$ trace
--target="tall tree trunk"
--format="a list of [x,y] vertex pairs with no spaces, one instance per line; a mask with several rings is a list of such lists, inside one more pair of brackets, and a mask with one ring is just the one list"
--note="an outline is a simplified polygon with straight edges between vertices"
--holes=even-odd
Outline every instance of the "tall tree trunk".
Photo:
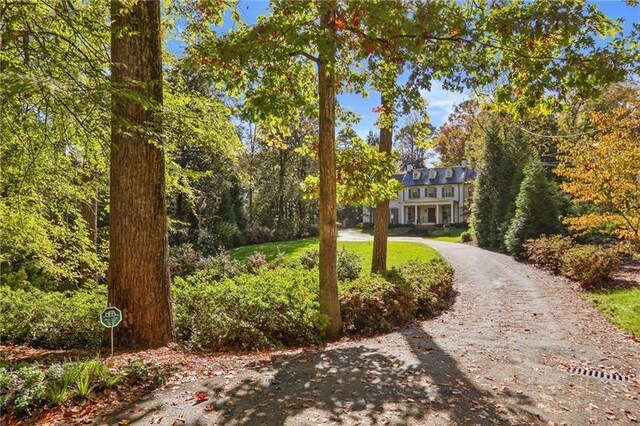
[[97,234],[98,206],[97,194],[91,200],[87,201],[82,201],[81,206],[81,213],[83,218],[86,223],[87,229],[87,234],[88,238],[91,243],[91,249],[93,252],[97,252],[98,243]]
[[[163,151],[159,134],[161,123],[156,109],[145,107],[128,96],[122,96],[115,93],[112,99],[111,163],[110,178],[110,251],[108,297],[109,304],[122,309],[123,321],[115,330],[115,342],[118,347],[160,347],[172,341],[173,326],[168,257],[167,220],[165,194],[165,168]],[[111,18],[112,80],[118,86],[162,104],[162,67],[160,27],[160,1],[138,1],[127,7],[126,2],[113,0],[111,4]]]
[[[372,273],[378,273],[386,271],[388,230],[389,222],[389,200],[378,203],[375,209],[374,228],[374,239],[373,248],[372,269]],[[392,128],[388,128],[380,127],[379,151],[387,154],[391,154],[392,144]],[[389,111],[391,107],[387,99],[383,95],[382,102],[383,111]]]
[[336,93],[335,70],[335,36],[331,27],[334,21],[335,13],[335,2],[319,0],[319,5],[321,25],[324,30],[321,36],[318,66],[319,106],[319,221],[319,247],[320,311],[327,316],[328,322],[325,331],[326,338],[330,340],[339,337],[341,328],[341,319],[338,295],[337,274],[337,225],[336,180],[335,131],[335,111]]

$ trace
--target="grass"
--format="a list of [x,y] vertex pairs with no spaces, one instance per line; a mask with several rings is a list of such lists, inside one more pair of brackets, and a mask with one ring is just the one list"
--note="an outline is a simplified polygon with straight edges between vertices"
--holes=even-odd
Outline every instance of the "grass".
[[[441,228],[439,228],[427,235],[426,235],[424,231],[419,234],[425,238],[438,241],[453,242],[461,242],[460,235],[466,229],[456,228],[452,228],[445,234]],[[395,236],[404,236],[413,232],[415,228],[409,227],[391,227],[388,232],[388,236],[392,237]],[[366,229],[364,230],[359,230],[359,232],[374,236],[374,229]]]
[[640,288],[632,288],[626,289],[591,292],[586,292],[586,297],[591,300],[595,307],[600,311],[615,324],[623,330],[631,332],[636,336],[640,336]]
[[[318,240],[314,238],[280,242],[275,242],[239,247],[230,252],[231,256],[238,259],[243,259],[257,251],[266,255],[268,260],[274,259],[277,255],[279,251],[284,253],[286,261],[293,261],[297,259],[303,251],[318,248]],[[387,267],[397,266],[413,259],[428,260],[439,256],[437,252],[423,244],[418,243],[389,241],[388,245],[388,252]],[[363,271],[369,271],[371,266],[373,242],[346,242],[338,241],[338,247],[340,250],[345,249],[355,253],[362,258]]]

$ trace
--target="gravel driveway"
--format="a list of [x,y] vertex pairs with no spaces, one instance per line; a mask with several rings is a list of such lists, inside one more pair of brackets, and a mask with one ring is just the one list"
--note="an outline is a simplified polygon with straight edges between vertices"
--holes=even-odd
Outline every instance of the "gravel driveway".
[[[627,375],[637,374],[640,367],[640,346],[607,322],[580,297],[571,283],[515,261],[511,257],[467,245],[401,237],[390,240],[422,242],[438,250],[456,269],[457,298],[451,311],[431,321],[426,321],[404,330],[376,338],[338,342],[321,349],[289,355],[276,355],[269,361],[246,370],[221,373],[218,377],[159,392],[106,422],[114,424],[124,417],[137,424],[240,424],[259,425],[374,424],[421,425],[474,424],[563,424],[576,425],[599,424],[636,424],[640,416],[640,386],[635,382],[608,381],[569,374],[566,368],[575,366],[614,371]],[[210,399],[194,406],[193,394],[197,391],[206,392]],[[349,239],[350,232],[342,232],[340,238]]]

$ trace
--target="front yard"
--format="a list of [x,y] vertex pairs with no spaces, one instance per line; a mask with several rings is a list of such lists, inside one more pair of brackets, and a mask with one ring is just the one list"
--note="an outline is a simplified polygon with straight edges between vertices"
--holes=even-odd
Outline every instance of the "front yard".
[[630,288],[626,289],[595,291],[586,292],[586,296],[602,314],[623,330],[633,333],[636,337],[640,338],[640,288]]
[[[268,260],[272,260],[276,258],[279,252],[284,253],[285,259],[289,262],[297,260],[304,251],[318,249],[318,241],[315,237],[306,239],[268,243],[245,246],[234,249],[230,252],[231,256],[237,259],[244,259],[255,252],[260,252],[266,255]],[[439,257],[437,252],[424,244],[407,242],[388,241],[388,267],[398,266],[410,260],[418,259],[416,260],[426,261]],[[345,249],[349,251],[353,252],[362,258],[362,263],[363,271],[369,271],[371,266],[373,243],[368,241],[359,242],[339,241],[338,246],[339,250]]]

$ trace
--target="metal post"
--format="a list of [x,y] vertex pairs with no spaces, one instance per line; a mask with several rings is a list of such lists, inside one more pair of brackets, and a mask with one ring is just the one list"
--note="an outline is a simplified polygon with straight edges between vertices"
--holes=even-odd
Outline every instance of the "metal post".
[[114,327],[110,327],[111,346],[111,357],[113,357],[114,353],[114,340],[113,331]]

